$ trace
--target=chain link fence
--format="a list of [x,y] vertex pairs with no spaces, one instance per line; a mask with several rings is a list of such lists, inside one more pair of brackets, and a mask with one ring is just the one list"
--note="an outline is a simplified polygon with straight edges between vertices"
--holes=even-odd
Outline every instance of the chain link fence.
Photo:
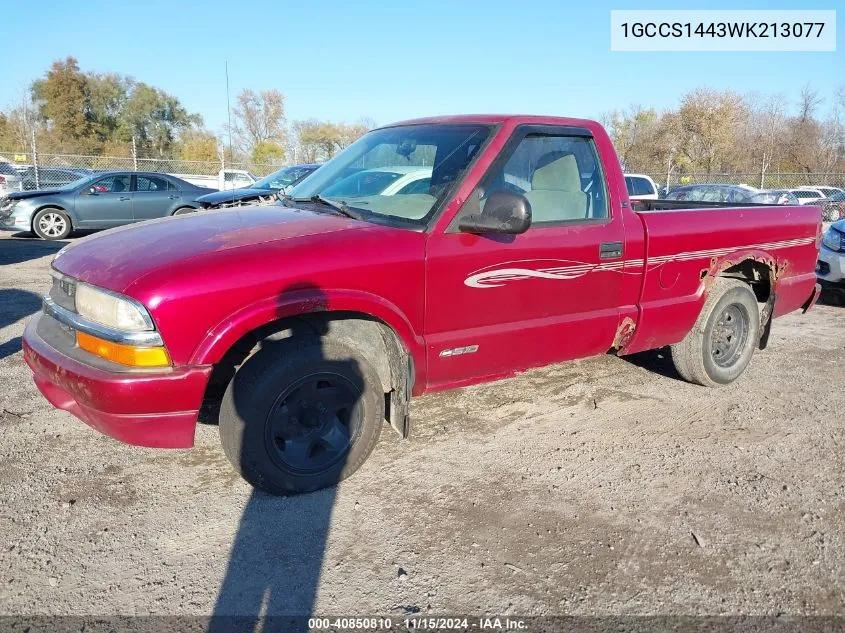
[[[10,152],[0,151],[0,161],[4,161],[19,169],[31,168],[31,181],[34,169],[79,169],[99,171],[119,170],[160,172],[177,175],[216,177],[222,169],[247,171],[257,177],[263,177],[291,163],[264,164],[248,162],[196,161],[175,159],[145,158],[134,156],[94,156],[63,154],[47,154],[27,152]],[[748,173],[670,174],[669,186],[692,184],[745,184],[756,188],[773,189],[794,188],[804,186],[822,185],[845,188],[845,173],[767,173],[761,180],[761,173]],[[648,172],[649,177],[661,185],[667,184],[667,173]]]
[[[147,158],[128,156],[94,156],[63,154],[47,154],[27,152],[10,152],[0,151],[0,162],[6,162],[19,171],[27,184],[26,188],[35,188],[31,185],[37,180],[40,188],[44,188],[51,180],[69,176],[76,170],[99,171],[144,171],[186,176],[206,176],[216,178],[222,169],[247,171],[258,179],[280,169],[286,164],[264,164],[247,162],[199,161]],[[65,170],[66,174],[56,173]]]
[[[719,184],[746,185],[760,189],[787,189],[810,186],[831,186],[845,189],[845,173],[805,173],[793,172],[783,173],[773,172],[765,174],[761,180],[761,173],[726,173],[704,174],[671,174],[669,181],[669,186],[693,184]],[[648,175],[657,183],[665,186],[667,178],[666,172],[660,173],[649,172]]]

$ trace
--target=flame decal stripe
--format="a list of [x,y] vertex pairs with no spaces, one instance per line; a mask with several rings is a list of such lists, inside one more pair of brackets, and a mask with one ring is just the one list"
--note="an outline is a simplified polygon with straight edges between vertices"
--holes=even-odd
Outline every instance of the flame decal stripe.
[[[646,265],[645,259],[632,259],[623,261],[603,262],[594,264],[564,260],[519,260],[497,264],[500,268],[487,267],[474,271],[463,281],[466,286],[479,289],[500,287],[509,282],[529,279],[568,280],[578,278],[590,273],[604,271],[626,274],[641,274]],[[656,268],[671,261],[689,261],[723,256],[741,250],[768,250],[807,245],[815,242],[815,238],[802,238],[785,241],[709,250],[689,251],[676,254],[657,256],[648,259],[649,269]],[[567,264],[557,266],[532,268],[524,267],[537,262]]]

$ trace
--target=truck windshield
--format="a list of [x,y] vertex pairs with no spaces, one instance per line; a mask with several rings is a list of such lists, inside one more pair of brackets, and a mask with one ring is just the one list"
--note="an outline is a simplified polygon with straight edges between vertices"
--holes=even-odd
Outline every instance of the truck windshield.
[[452,184],[460,180],[490,133],[490,127],[485,125],[465,125],[438,124],[399,126],[375,130],[362,137],[290,191],[290,196],[296,201],[306,201],[317,195],[341,202],[361,212],[363,217],[404,225],[424,225],[448,194]]

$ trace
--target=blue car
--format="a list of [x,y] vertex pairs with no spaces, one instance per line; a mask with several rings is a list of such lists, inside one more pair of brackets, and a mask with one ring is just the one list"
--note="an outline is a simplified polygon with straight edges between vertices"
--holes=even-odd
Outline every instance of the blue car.
[[173,176],[152,172],[121,172],[113,171],[86,175],[61,188],[44,190],[15,192],[0,200],[0,230],[31,231],[43,239],[56,240],[67,238],[74,229],[104,229],[149,219],[194,212],[200,208],[197,198],[215,190],[194,185]]
[[247,187],[239,188],[211,193],[201,197],[198,201],[202,208],[209,209],[238,206],[255,203],[278,193],[286,192],[316,170],[321,164],[303,164],[284,168],[267,176]]

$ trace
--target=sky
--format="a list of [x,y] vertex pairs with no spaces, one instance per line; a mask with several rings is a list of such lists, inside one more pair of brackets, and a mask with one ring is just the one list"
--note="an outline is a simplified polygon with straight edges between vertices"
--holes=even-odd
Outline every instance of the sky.
[[[176,95],[191,112],[201,113],[208,128],[219,134],[227,118],[225,63],[228,63],[231,100],[242,88],[281,90],[285,95],[288,120],[313,118],[352,122],[366,116],[381,124],[419,116],[466,113],[525,113],[598,118],[603,113],[633,104],[660,109],[675,107],[683,94],[699,86],[782,95],[793,107],[804,84],[817,89],[829,107],[836,86],[845,84],[844,5],[828,0],[813,3],[772,1],[677,3],[544,0],[447,0],[377,2],[372,0],[249,1],[209,0],[202,2],[89,0],[81,3],[35,0],[13,3],[13,10],[3,12],[4,36],[0,42],[0,107],[14,103],[32,80],[42,75],[56,59],[74,55],[83,70],[126,74]],[[725,9],[839,9],[837,52],[748,53],[722,52],[635,53],[610,51],[610,9]]]

